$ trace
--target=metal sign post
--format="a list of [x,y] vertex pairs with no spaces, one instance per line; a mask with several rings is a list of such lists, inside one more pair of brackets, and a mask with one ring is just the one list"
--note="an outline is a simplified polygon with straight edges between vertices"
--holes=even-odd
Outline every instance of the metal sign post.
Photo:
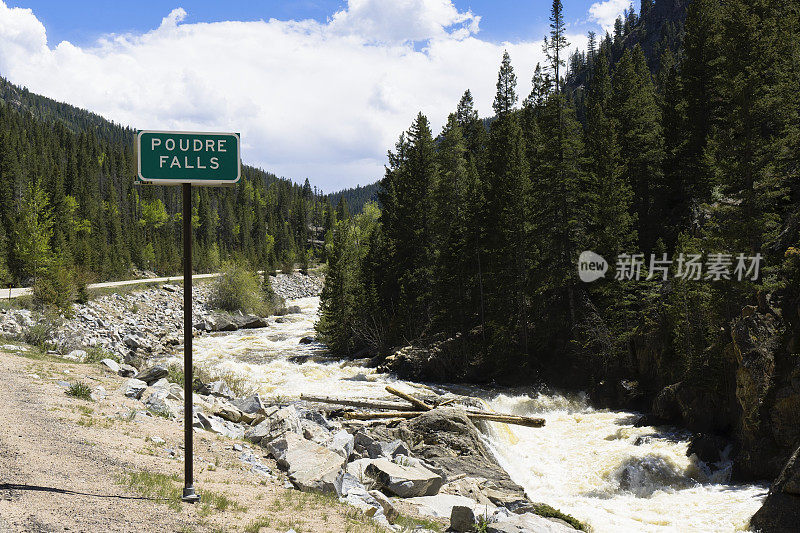
[[193,334],[192,313],[192,237],[191,218],[192,214],[191,197],[191,183],[182,183],[183,206],[183,247],[184,295],[184,413],[185,453],[185,482],[181,499],[186,502],[194,503],[200,500],[200,496],[196,494],[193,484],[193,374],[192,347]]
[[240,144],[239,133],[170,132],[166,131],[137,131],[135,141],[138,182],[165,185],[182,185],[183,260],[184,280],[184,405],[185,468],[182,501],[197,503],[200,499],[193,486],[193,379],[192,344],[193,336],[192,287],[192,184],[207,186],[231,185],[237,183],[241,177]]

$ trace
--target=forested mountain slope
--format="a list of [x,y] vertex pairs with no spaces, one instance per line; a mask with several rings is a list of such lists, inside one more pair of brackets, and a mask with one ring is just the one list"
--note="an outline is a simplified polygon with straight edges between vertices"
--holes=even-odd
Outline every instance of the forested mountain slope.
[[[107,121],[96,114],[31,93],[0,78],[0,269],[0,283],[26,284],[35,278],[68,271],[88,281],[126,277],[135,268],[170,274],[180,270],[181,201],[179,187],[134,185],[133,130]],[[242,181],[232,188],[194,188],[194,225],[197,243],[194,262],[198,271],[216,270],[222,260],[236,255],[259,267],[272,268],[278,263],[303,260],[309,253],[309,226],[323,226],[326,204],[307,183],[302,187],[260,169],[244,166]]]
[[[318,331],[338,353],[391,353],[393,347],[406,346],[386,360],[387,367],[417,379],[534,382],[587,389],[598,403],[654,411],[659,420],[682,424],[695,431],[725,435],[737,445],[736,475],[746,479],[774,477],[787,457],[800,443],[800,361],[796,356],[800,335],[800,209],[800,6],[793,1],[662,0],[646,5],[641,19],[631,12],[618,22],[616,34],[599,39],[589,53],[569,60],[560,0],[553,0],[547,62],[534,71],[532,93],[519,96],[511,57],[504,55],[496,83],[495,118],[486,129],[467,91],[438,136],[421,113],[391,151],[379,194],[381,210],[369,209],[352,220],[339,222],[333,239]],[[577,276],[581,252],[590,250],[608,260],[604,277],[589,284]]]
[[362,211],[366,203],[377,201],[378,197],[379,184],[378,182],[362,186],[361,185],[351,188],[344,189],[327,195],[332,205],[337,206],[340,201],[344,200],[348,211],[356,215]]

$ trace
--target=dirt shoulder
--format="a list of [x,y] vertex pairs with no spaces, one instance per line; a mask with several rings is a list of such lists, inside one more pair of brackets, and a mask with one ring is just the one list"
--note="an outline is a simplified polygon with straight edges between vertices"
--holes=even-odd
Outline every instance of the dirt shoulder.
[[[384,531],[377,525],[334,498],[286,489],[276,464],[257,448],[252,450],[258,461],[270,469],[274,477],[251,471],[253,467],[240,461],[242,443],[197,430],[195,436],[195,487],[204,498],[202,504],[185,504],[179,501],[183,470],[182,421],[131,414],[142,408],[139,402],[124,397],[118,390],[124,380],[96,365],[68,363],[31,351],[24,355],[0,353],[0,531],[20,532],[175,531],[288,531],[307,532]],[[65,384],[77,382],[106,389],[107,397],[93,401],[68,397]]]

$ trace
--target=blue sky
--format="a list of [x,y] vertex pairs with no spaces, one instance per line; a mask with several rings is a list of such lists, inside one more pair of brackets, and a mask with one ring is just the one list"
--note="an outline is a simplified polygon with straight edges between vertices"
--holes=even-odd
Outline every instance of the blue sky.
[[[339,0],[239,0],[226,2],[214,1],[147,0],[125,1],[69,0],[13,0],[6,3],[10,6],[31,8],[46,27],[51,46],[65,39],[80,45],[89,44],[105,33],[145,32],[157,26],[165,14],[180,6],[189,12],[185,22],[214,22],[226,20],[293,19],[314,19],[323,23],[337,11],[345,7],[347,2]],[[542,0],[454,0],[454,5],[461,10],[469,10],[481,16],[480,33],[481,38],[496,42],[540,39],[547,29],[550,2]],[[565,18],[572,28],[600,31],[598,24],[588,21],[588,9],[594,2],[589,0],[567,1],[565,3]]]
[[[530,78],[536,63],[545,61],[541,40],[547,31],[550,2],[543,0],[332,0],[189,2],[152,0],[98,1],[0,0],[0,75],[39,94],[85,108],[125,125],[141,129],[242,132],[243,161],[300,182],[307,178],[326,191],[373,182],[382,176],[387,152],[420,110],[428,116],[435,131],[441,128],[466,88],[472,91],[480,115],[490,116],[499,60],[506,49],[519,78],[518,92],[521,99],[530,91]],[[573,48],[585,47],[587,30],[603,31],[628,4],[628,0],[565,1],[566,32]]]

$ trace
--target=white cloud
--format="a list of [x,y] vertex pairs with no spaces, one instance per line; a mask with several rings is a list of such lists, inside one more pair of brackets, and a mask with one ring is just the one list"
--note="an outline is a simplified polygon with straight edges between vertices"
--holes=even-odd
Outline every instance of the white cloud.
[[[0,74],[38,93],[91,110],[120,123],[143,129],[234,131],[242,132],[244,161],[299,181],[306,179],[328,191],[381,178],[386,152],[421,109],[439,129],[465,89],[471,88],[480,114],[489,116],[502,50],[508,48],[520,82],[518,89],[522,98],[530,89],[530,75],[537,61],[544,61],[540,41],[497,44],[477,39],[479,17],[456,9],[449,0],[405,0],[389,3],[372,0],[350,0],[347,10],[337,12],[329,22],[276,20],[247,22],[185,23],[186,11],[178,7],[165,17],[158,28],[143,34],[108,35],[89,46],[79,47],[65,41],[54,47],[47,46],[45,28],[30,9],[9,8],[0,0]],[[569,36],[573,46],[585,47],[585,36]]]
[[617,18],[631,5],[631,0],[608,0],[601,2],[596,2],[589,7],[590,20],[596,22],[602,26],[604,30],[611,31]]

